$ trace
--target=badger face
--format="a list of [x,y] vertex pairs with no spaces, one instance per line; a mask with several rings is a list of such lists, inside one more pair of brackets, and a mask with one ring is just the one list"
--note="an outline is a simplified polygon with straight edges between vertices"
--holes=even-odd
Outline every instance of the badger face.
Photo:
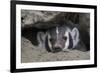
[[79,41],[78,42],[79,36],[77,36],[78,34],[76,30],[75,31],[75,27],[73,31],[73,28],[72,31],[69,27],[65,26],[59,26],[54,28],[53,28],[49,30],[48,29],[46,40],[47,49],[48,47],[50,51],[54,52],[58,52],[63,50],[63,51],[67,50],[71,48],[74,48],[77,44]]

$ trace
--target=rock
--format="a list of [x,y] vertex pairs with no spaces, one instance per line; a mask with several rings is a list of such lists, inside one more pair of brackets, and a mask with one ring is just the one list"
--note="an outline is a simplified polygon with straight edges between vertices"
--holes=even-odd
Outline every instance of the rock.
[[90,16],[88,13],[80,13],[66,12],[60,12],[48,11],[44,11],[30,10],[21,10],[21,24],[22,28],[27,27],[27,28],[30,27],[42,28],[45,29],[43,28],[48,28],[61,24],[66,24],[68,20],[69,21],[70,21],[74,23],[74,24],[78,24],[82,26],[82,27],[85,26],[89,28],[87,28],[89,31],[90,18],[89,20]]
[[[32,26],[36,27],[39,26],[37,27],[41,26],[36,23],[43,22],[47,22],[51,20],[53,18],[58,14],[61,12],[55,12],[41,11],[27,10],[22,10],[21,13],[21,17],[22,21],[21,19],[22,28],[28,26]],[[38,25],[35,25],[36,24]]]

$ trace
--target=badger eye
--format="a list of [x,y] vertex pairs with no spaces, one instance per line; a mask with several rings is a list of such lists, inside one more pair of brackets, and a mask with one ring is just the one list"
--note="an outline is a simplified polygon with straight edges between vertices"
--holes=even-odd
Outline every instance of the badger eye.
[[64,36],[63,39],[66,40],[67,40],[67,37]]
[[51,43],[53,40],[51,37],[50,39],[49,39]]

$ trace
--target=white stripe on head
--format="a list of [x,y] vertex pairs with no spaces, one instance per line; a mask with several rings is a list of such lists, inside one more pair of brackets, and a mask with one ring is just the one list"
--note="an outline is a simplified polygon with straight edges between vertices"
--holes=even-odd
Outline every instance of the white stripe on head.
[[56,33],[58,34],[59,33],[58,28],[57,26],[56,28]]
[[65,43],[65,48],[64,46],[63,51],[69,51],[68,46],[69,48],[70,43],[69,42],[69,34],[71,31],[71,30],[67,28],[65,32],[65,35],[63,35],[67,37],[67,39]]
[[56,27],[57,38],[58,40],[58,33],[59,35],[58,27]]

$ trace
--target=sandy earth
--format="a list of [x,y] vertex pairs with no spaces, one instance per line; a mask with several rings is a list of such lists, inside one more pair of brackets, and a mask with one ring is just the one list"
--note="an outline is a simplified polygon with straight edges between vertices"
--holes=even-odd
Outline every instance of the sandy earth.
[[77,50],[72,50],[69,52],[60,52],[56,53],[46,52],[48,51],[43,48],[37,48],[34,46],[32,44],[29,40],[23,37],[22,36],[21,42],[21,46],[22,44],[21,49],[21,62],[24,63],[35,62],[39,62],[54,61],[63,61],[67,60],[65,61],[70,60],[85,60],[90,59],[90,52],[88,51],[85,52]]

